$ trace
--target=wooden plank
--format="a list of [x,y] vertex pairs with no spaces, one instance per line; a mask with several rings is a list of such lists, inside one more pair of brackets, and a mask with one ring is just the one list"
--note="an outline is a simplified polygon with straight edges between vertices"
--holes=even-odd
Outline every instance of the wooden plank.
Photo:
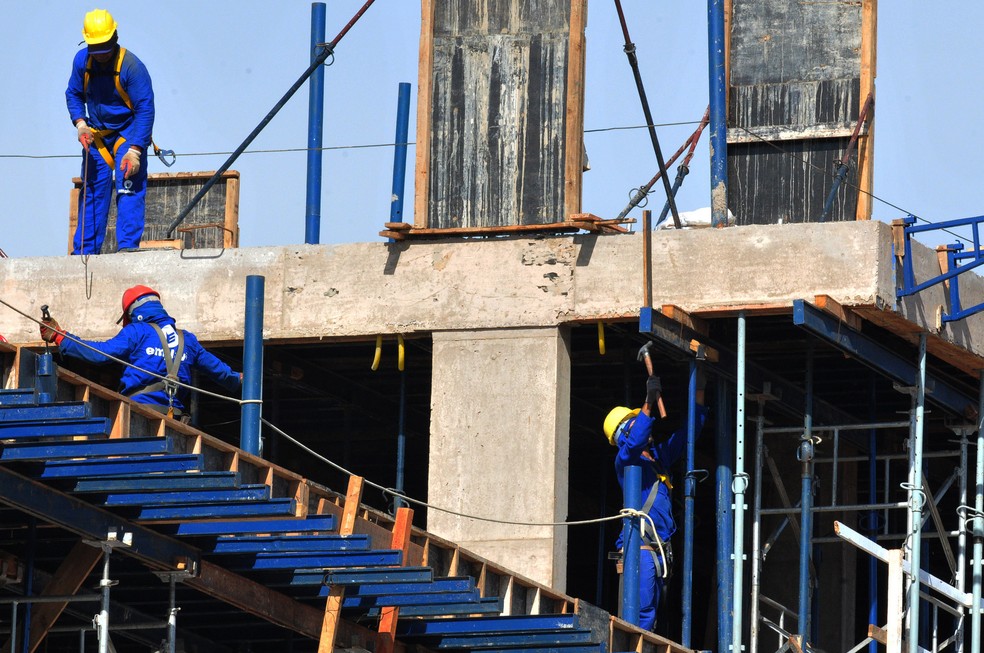
[[810,139],[849,138],[853,135],[854,125],[843,123],[829,123],[825,124],[800,126],[776,126],[772,125],[749,127],[741,127],[728,129],[726,138],[728,144],[767,142],[778,142]]
[[817,307],[833,315],[853,329],[861,331],[861,318],[856,314],[843,306],[835,300],[827,295],[816,295],[814,303]]
[[564,206],[565,216],[581,211],[582,182],[586,156],[584,143],[585,55],[585,32],[587,17],[587,0],[571,0],[569,20],[567,79],[565,126],[565,151]]
[[413,225],[409,223],[403,222],[384,222],[384,227],[389,230],[398,231],[403,231],[412,229]]
[[378,235],[382,237],[389,238],[398,241],[403,241],[407,239],[406,232],[401,232],[395,231],[386,230],[378,232]]
[[[861,50],[860,62],[859,113],[869,94],[874,99],[877,57],[877,0],[862,0]],[[858,161],[859,175],[856,220],[871,220],[872,210],[874,135],[875,118],[878,112],[873,103],[866,134],[858,140]]]
[[[319,635],[319,642],[318,653],[331,653],[335,648],[341,617],[341,609],[344,598],[345,590],[344,586],[331,586],[329,590]],[[353,534],[361,500],[363,485],[363,477],[352,475],[349,480],[342,516],[339,527],[339,534],[344,536]]]
[[223,244],[224,248],[234,248],[239,246],[239,228],[238,219],[240,188],[240,178],[237,171],[234,177],[227,178],[226,187],[226,198],[224,219]]
[[[399,611],[399,607],[382,607],[378,627],[379,637],[377,653],[394,653],[395,635]],[[413,514],[413,509],[402,507],[397,510],[393,531],[391,549],[400,549],[403,553],[404,567],[406,564],[406,559],[409,551]]]
[[166,240],[141,240],[140,245],[140,249],[172,249],[179,250],[184,249],[184,242],[180,239],[168,239]]
[[706,320],[696,317],[685,311],[678,306],[670,304],[665,304],[660,307],[660,312],[667,317],[680,323],[692,330],[706,337],[709,333],[709,324]]
[[73,250],[73,243],[75,231],[78,223],[78,205],[80,189],[74,186],[70,192],[69,221],[67,249],[67,253],[71,254]]
[[736,317],[739,311],[744,311],[747,316],[764,315],[783,315],[792,313],[792,305],[784,303],[775,304],[767,303],[753,303],[747,304],[700,308],[691,314],[707,319],[729,317]]
[[430,176],[431,124],[433,96],[434,30],[434,0],[421,0],[421,30],[419,50],[417,122],[416,128],[414,226],[419,227],[428,227],[428,220]]
[[[57,570],[42,592],[41,596],[62,596],[75,595],[92,571],[102,558],[102,550],[79,541],[62,561]],[[34,652],[67,606],[67,603],[48,603],[36,605],[32,607],[29,652]],[[2,650],[10,650],[9,639]]]
[[887,631],[879,626],[872,624],[868,624],[867,636],[877,642],[883,645],[887,645]]

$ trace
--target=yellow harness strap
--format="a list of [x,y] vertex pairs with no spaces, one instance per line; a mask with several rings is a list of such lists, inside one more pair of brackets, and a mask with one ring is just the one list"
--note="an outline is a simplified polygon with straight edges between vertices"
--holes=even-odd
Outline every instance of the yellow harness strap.
[[[115,157],[117,152],[126,140],[122,137],[117,139],[111,155],[103,140],[117,132],[106,129],[102,130],[92,129],[93,143],[103,159],[111,168],[115,168]],[[122,85],[120,73],[126,49],[120,46],[114,69],[114,81],[117,92],[129,110],[133,110],[132,102]],[[83,96],[86,96],[90,77],[89,71],[93,62],[93,58],[90,54],[87,60],[83,80]]]

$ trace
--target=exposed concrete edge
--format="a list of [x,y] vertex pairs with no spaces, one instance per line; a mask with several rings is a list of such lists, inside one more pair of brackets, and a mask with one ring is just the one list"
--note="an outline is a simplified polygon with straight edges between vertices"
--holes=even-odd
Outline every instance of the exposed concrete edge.
[[[42,304],[48,304],[64,326],[90,339],[114,336],[122,290],[139,282],[157,288],[175,319],[207,342],[241,340],[246,275],[265,276],[265,337],[274,340],[365,338],[386,334],[518,327],[525,328],[602,320],[635,319],[643,302],[642,236],[636,233],[620,235],[568,235],[552,237],[406,243],[367,243],[217,250],[157,251],[90,257],[91,297],[86,299],[86,269],[77,257],[0,259],[0,298],[34,316]],[[786,305],[824,293],[844,306],[878,306],[894,311],[919,328],[935,332],[936,308],[949,302],[941,285],[897,304],[890,226],[873,221],[817,224],[763,225],[716,229],[653,232],[653,305],[671,304],[699,315],[704,308]],[[975,316],[939,331],[940,339],[982,355],[982,318]],[[13,341],[37,342],[36,324],[0,306],[0,331]],[[917,244],[912,248],[918,276],[925,277],[940,270],[934,250]],[[984,300],[984,280],[970,273],[960,282],[964,305]]]

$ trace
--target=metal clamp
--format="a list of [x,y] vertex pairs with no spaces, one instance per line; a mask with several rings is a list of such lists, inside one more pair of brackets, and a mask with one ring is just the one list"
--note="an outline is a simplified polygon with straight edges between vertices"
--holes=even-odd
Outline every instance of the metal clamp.
[[[910,492],[909,505],[911,509],[915,510],[917,509],[921,511],[925,506],[927,498],[925,492],[922,487],[912,483],[904,482],[900,483],[900,487]],[[919,497],[919,501],[918,505],[914,502],[917,496]]]

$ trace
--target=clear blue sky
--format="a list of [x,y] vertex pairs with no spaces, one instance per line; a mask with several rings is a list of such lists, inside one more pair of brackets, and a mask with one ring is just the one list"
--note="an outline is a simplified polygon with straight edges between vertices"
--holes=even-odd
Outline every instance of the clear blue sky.
[[[64,255],[67,245],[68,200],[72,177],[79,175],[78,145],[63,100],[72,58],[79,46],[83,14],[96,6],[109,9],[118,20],[121,43],[139,56],[151,71],[157,99],[156,142],[180,154],[173,171],[215,170],[227,155],[191,156],[203,152],[233,151],[308,65],[311,2],[146,0],[92,4],[17,0],[6,3],[9,28],[4,40],[6,100],[0,104],[0,123],[5,126],[0,152],[0,197],[4,198],[0,246],[11,257]],[[903,210],[875,201],[874,216],[887,222],[911,212],[934,221],[984,214],[978,195],[984,160],[979,116],[984,75],[975,46],[984,8],[978,1],[880,0],[874,194]],[[401,81],[412,82],[411,141],[415,124],[420,10],[417,0],[378,0],[339,45],[334,65],[326,70],[326,147],[388,144],[394,140],[397,88]],[[585,137],[592,168],[584,177],[583,210],[611,218],[623,208],[631,190],[649,179],[656,168],[645,130],[592,131],[644,123],[611,0],[589,0]],[[708,100],[705,0],[622,0],[657,124],[699,120]],[[331,150],[325,153],[321,243],[375,241],[389,213],[393,153],[391,147]],[[305,153],[246,153],[232,166],[243,175],[240,208],[241,246],[282,245],[304,241]],[[303,149],[307,139],[307,88],[301,90],[251,146],[250,150]],[[678,200],[682,211],[709,205],[706,134]],[[327,0],[327,33],[331,39],[362,4],[363,0]],[[669,157],[695,127],[688,125],[658,129],[665,157]],[[412,185],[407,187],[406,220],[412,220]],[[414,149],[410,148],[408,180],[412,180]],[[13,158],[9,155],[60,156],[40,159]],[[659,210],[663,201],[657,193],[650,207]],[[155,158],[150,172],[166,171]]]

